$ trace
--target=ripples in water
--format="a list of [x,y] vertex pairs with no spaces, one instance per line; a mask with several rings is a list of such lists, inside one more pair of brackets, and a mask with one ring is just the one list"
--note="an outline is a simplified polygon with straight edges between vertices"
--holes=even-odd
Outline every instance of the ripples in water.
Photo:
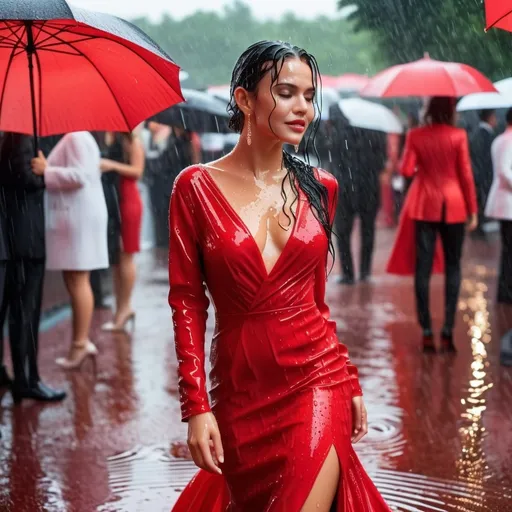
[[[168,445],[138,448],[112,457],[108,460],[109,481],[113,496],[109,502],[98,508],[98,512],[168,512],[176,500],[181,490],[185,487],[197,470],[192,461],[175,458],[170,455]],[[371,477],[390,506],[399,512],[505,512],[512,498],[512,491],[488,484],[482,485],[464,481],[455,482],[450,480],[438,479],[410,473],[388,470],[371,469],[365,460],[365,464]],[[494,503],[494,508],[487,506],[487,501]],[[378,427],[373,425],[374,432],[378,431]],[[501,502],[503,507],[495,508]]]

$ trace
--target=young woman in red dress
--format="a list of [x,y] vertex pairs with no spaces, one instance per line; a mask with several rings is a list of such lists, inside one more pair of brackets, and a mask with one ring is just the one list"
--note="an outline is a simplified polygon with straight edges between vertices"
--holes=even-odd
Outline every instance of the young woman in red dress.
[[[329,255],[332,251],[331,232],[338,194],[336,178],[321,169],[315,169],[283,151],[283,143],[298,145],[315,118],[318,69],[315,59],[304,50],[284,42],[262,41],[248,48],[239,59],[232,74],[231,127],[242,135],[233,151],[215,162],[186,168],[176,179],[170,205],[170,287],[169,300],[173,313],[183,420],[188,422],[188,443],[195,463],[202,468],[183,493],[173,510],[177,512],[390,512],[356,456],[352,446],[367,433],[367,419],[356,367],[349,361],[347,348],[340,343],[324,297]],[[215,305],[216,327],[211,352],[210,401],[206,389],[204,341],[208,304],[206,286]]]
[[124,330],[128,322],[134,323],[135,315],[131,303],[132,294],[136,279],[136,267],[134,259],[134,255],[140,251],[140,245],[143,205],[137,183],[143,174],[145,158],[143,146],[137,135],[130,133],[122,133],[121,138],[123,158],[123,162],[107,159],[102,159],[101,166],[103,172],[116,172],[120,175],[119,188],[119,203],[121,222],[121,250],[118,264],[113,265],[114,288],[116,301],[116,308],[113,321],[102,325],[103,330],[110,331],[120,331]]

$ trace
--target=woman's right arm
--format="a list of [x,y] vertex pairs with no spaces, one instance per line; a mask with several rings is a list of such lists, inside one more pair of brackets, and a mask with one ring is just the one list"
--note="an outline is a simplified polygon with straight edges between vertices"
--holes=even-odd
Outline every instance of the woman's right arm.
[[[211,412],[206,389],[205,354],[204,349],[207,312],[209,301],[206,295],[198,238],[193,215],[194,206],[191,198],[189,177],[182,174],[175,182],[170,202],[169,215],[170,236],[169,241],[169,279],[170,283],[169,302],[172,309],[179,378],[178,384],[181,403],[182,420],[189,422],[188,443],[193,459],[197,466],[213,473],[221,473],[218,462],[223,463],[223,450],[219,431],[215,418]],[[212,458],[211,442],[217,460]]]
[[182,420],[186,422],[191,416],[210,411],[206,390],[205,359],[204,349],[207,312],[209,301],[206,295],[197,234],[193,214],[193,206],[187,189],[190,185],[185,177],[177,178],[171,197],[169,212],[169,279],[170,283],[169,302],[172,309],[176,349],[179,366],[179,388],[181,403]]

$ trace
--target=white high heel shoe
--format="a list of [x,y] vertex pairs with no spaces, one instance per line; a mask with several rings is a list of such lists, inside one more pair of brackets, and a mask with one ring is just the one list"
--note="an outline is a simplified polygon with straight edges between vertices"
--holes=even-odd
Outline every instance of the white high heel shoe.
[[115,324],[112,320],[102,325],[101,330],[109,332],[128,332],[128,324],[130,324],[132,333],[135,328],[135,312],[131,312],[124,320],[121,324]]
[[94,364],[96,363],[96,357],[98,354],[98,349],[91,341],[87,341],[85,345],[74,342],[73,347],[75,354],[73,358],[69,359],[65,357],[60,357],[55,361],[58,366],[65,370],[72,370],[79,369],[85,361],[90,357]]

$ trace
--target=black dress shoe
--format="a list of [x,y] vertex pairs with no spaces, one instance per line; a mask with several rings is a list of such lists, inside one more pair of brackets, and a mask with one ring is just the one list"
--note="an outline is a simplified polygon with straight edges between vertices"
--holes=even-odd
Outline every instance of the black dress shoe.
[[436,348],[435,346],[433,334],[431,330],[427,329],[423,331],[422,340],[422,344],[423,352],[426,353],[436,353]]
[[441,352],[448,353],[456,353],[457,351],[456,347],[455,347],[453,339],[453,333],[444,331],[441,334]]
[[65,391],[59,390],[55,390],[44,384],[44,383],[40,381],[29,387],[21,387],[14,384],[12,386],[12,395],[14,403],[20,403],[22,399],[31,399],[43,402],[55,402],[63,400],[67,396]]
[[338,276],[336,279],[336,283],[344,285],[353,285],[356,283],[355,282],[354,278],[346,276]]
[[4,365],[0,366],[0,388],[3,388],[10,387],[12,383],[12,381],[9,376],[5,367]]

